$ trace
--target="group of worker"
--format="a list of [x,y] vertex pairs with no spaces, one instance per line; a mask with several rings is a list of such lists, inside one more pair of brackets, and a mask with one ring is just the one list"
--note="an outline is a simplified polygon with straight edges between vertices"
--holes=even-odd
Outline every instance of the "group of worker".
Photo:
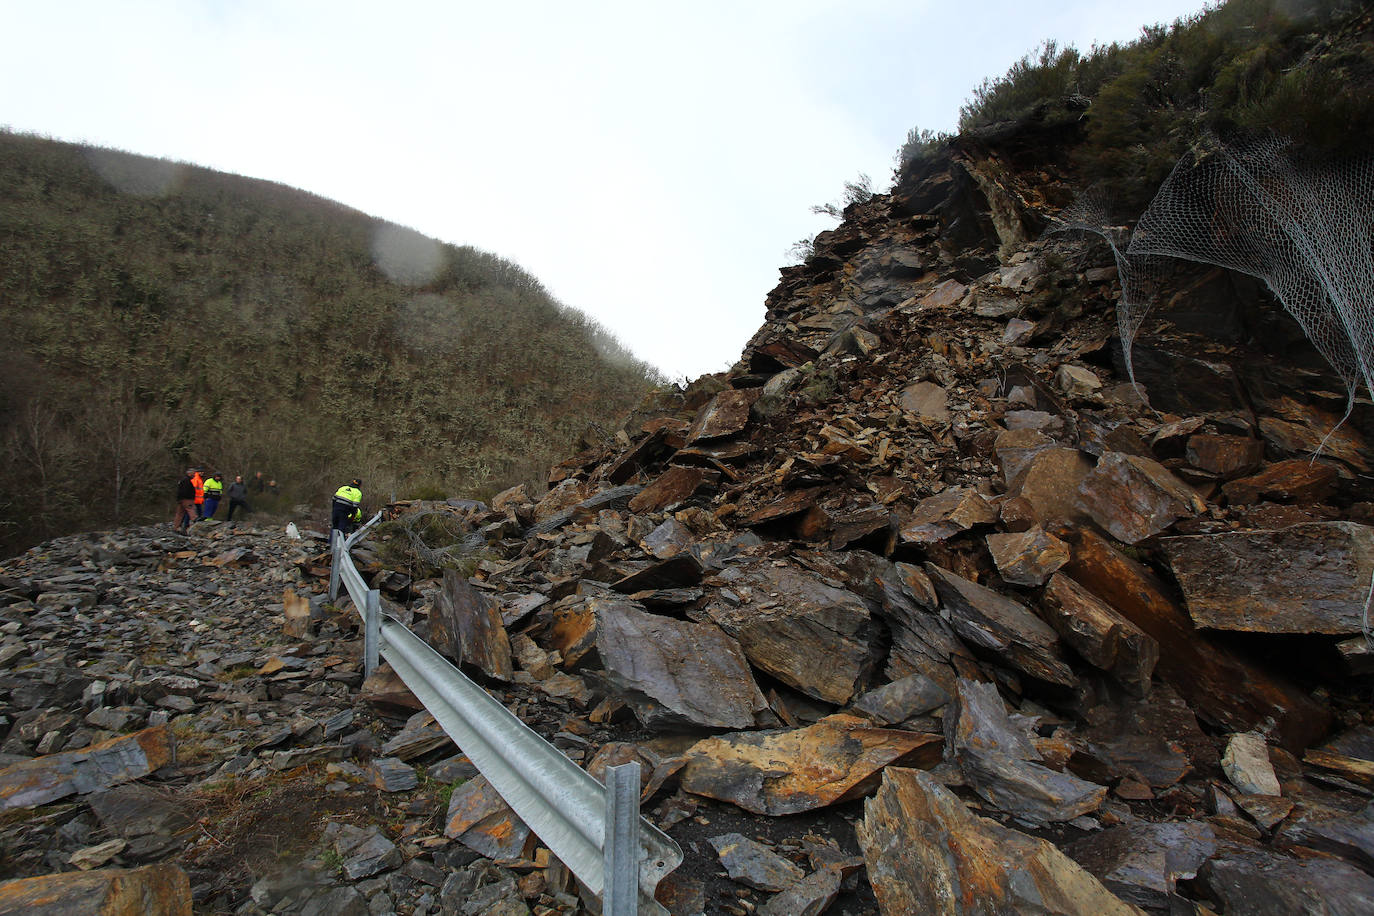
[[[248,488],[240,474],[226,490],[219,475],[213,471],[205,472],[200,468],[190,467],[178,482],[176,495],[177,507],[173,523],[173,529],[188,532],[193,522],[213,518],[222,499],[227,495],[229,502],[227,519],[232,521],[236,510],[241,508],[245,513],[253,511],[247,502]],[[362,480],[356,477],[335,492],[331,507],[331,530],[337,530],[346,535],[355,530],[361,520]],[[255,476],[254,489],[258,493],[265,491],[261,471]],[[276,480],[266,483],[266,488],[276,493]]]
[[[240,474],[226,489],[220,476],[216,472],[190,467],[178,482],[176,495],[177,505],[172,528],[186,532],[194,522],[213,518],[223,498],[227,495],[229,502],[227,517],[232,522],[236,510],[240,509],[245,513],[253,511],[247,500],[248,488]],[[264,489],[261,472],[255,478],[256,491],[261,493]]]

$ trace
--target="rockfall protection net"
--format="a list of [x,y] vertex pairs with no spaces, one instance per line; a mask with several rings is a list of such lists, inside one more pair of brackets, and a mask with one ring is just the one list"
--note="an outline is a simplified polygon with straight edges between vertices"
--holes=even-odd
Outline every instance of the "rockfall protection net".
[[1239,271],[1262,279],[1345,381],[1352,403],[1360,384],[1374,393],[1374,158],[1315,164],[1295,158],[1287,141],[1269,137],[1240,147],[1220,146],[1182,158],[1138,222],[1126,251],[1118,318],[1128,367],[1130,346],[1156,296],[1166,258],[1179,258]]
[[[1134,383],[1131,348],[1140,327],[1159,294],[1168,259],[1183,259],[1235,270],[1261,279],[1344,380],[1349,394],[1347,418],[1361,384],[1374,398],[1374,158],[1368,155],[1342,161],[1307,162],[1283,139],[1272,137],[1228,147],[1212,141],[1181,158],[1137,224],[1123,250],[1125,230],[1107,225],[1108,210],[1100,197],[1090,193],[1061,216],[1058,228],[1090,231],[1106,239],[1116,258],[1122,289],[1117,315],[1126,369]],[[1363,632],[1370,642],[1369,617],[1374,591],[1373,582],[1364,607]]]

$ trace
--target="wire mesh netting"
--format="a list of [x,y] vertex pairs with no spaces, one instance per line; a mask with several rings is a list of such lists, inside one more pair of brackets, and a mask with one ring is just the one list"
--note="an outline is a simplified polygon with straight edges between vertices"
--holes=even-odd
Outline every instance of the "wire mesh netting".
[[1374,157],[1317,163],[1293,154],[1290,142],[1272,137],[1229,147],[1213,142],[1182,157],[1128,237],[1125,228],[1110,225],[1108,203],[1099,194],[1087,193],[1058,219],[1057,229],[1091,231],[1107,240],[1116,259],[1123,291],[1117,314],[1126,368],[1134,381],[1131,347],[1151,307],[1159,299],[1170,259],[1183,259],[1238,271],[1262,279],[1344,381],[1352,401],[1361,384],[1374,395]]
[[[1125,228],[1110,225],[1110,209],[1102,195],[1090,192],[1060,216],[1056,229],[1089,231],[1107,240],[1116,260],[1122,288],[1117,316],[1126,370],[1133,383],[1132,345],[1149,311],[1161,296],[1170,258],[1205,263],[1248,274],[1262,280],[1347,385],[1347,418],[1361,385],[1374,398],[1374,156],[1316,162],[1295,153],[1291,142],[1273,136],[1227,147],[1211,139],[1179,160],[1128,238]],[[1372,582],[1365,602],[1362,630],[1370,642],[1369,616],[1374,594]]]

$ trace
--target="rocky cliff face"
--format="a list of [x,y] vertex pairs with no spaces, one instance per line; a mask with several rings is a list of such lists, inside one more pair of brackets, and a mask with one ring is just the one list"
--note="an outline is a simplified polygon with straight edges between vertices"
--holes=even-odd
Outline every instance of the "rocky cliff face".
[[[1064,177],[1022,137],[966,146],[907,174],[892,193],[856,206],[769,295],[767,319],[733,369],[643,408],[616,435],[553,468],[548,493],[505,492],[490,503],[399,505],[367,568],[401,615],[591,772],[629,758],[644,763],[646,814],[682,843],[688,860],[661,889],[672,913],[1365,912],[1374,901],[1374,735],[1367,708],[1370,651],[1361,631],[1374,562],[1365,406],[1333,434],[1345,394],[1262,290],[1242,278],[1182,265],[1134,352],[1148,407],[1123,376],[1114,337],[1115,270],[1105,248],[1039,235],[1049,212],[1071,197]],[[476,778],[452,790],[445,816],[438,781],[470,775],[423,714],[397,715],[413,699],[384,673],[356,695],[358,643],[341,617],[284,608],[292,637],[255,625],[282,607],[276,589],[320,590],[320,557],[266,537],[214,532],[216,548],[146,534],[135,552],[91,544],[36,552],[6,564],[4,671],[11,784],[54,758],[160,721],[202,739],[202,761],[144,767],[166,797],[213,795],[216,783],[282,791],[272,774],[325,783],[327,832],[305,831],[287,855],[314,863],[307,873],[254,861],[252,879],[213,881],[216,820],[143,846],[101,812],[130,787],[80,786],[58,800],[14,804],[28,813],[7,827],[12,876],[61,869],[111,835],[128,843],[100,861],[130,867],[179,861],[206,906],[249,912],[576,912],[575,888]],[[231,605],[230,565],[205,566],[239,538],[259,558],[284,548],[266,585]],[[153,587],[172,599],[142,606],[167,643],[166,661],[140,656],[124,612]],[[465,551],[484,545],[471,575],[442,574],[440,530]],[[163,691],[166,664],[189,684]],[[229,736],[210,724],[237,710]]]

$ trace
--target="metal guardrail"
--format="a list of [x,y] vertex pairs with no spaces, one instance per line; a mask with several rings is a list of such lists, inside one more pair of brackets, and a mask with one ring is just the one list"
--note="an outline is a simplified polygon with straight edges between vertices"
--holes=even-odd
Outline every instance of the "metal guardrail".
[[381,513],[347,539],[332,531],[331,601],[342,584],[364,617],[365,667],[370,675],[380,653],[446,732],[521,819],[591,892],[601,897],[603,916],[628,916],[633,913],[667,916],[667,911],[653,897],[657,884],[683,861],[678,843],[639,815],[639,765],[634,763],[607,769],[607,788],[565,756],[393,617],[381,614],[379,591],[367,588],[348,551],[352,544],[380,518]]

